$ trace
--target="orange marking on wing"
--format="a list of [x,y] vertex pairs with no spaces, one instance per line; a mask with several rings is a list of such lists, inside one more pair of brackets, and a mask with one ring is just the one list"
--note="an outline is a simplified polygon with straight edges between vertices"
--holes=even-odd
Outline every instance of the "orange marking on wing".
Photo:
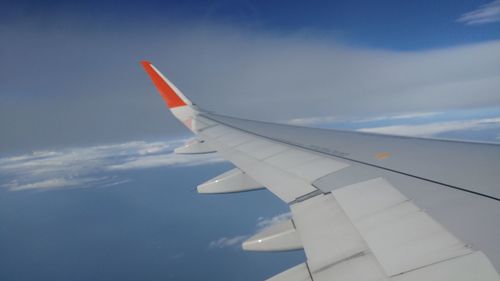
[[390,157],[390,153],[388,152],[380,152],[376,154],[375,153],[375,158],[379,160],[383,160],[386,159]]
[[152,81],[160,93],[169,108],[172,108],[181,106],[185,106],[186,104],[175,92],[168,84],[153,68],[150,62],[146,61],[141,61],[141,64],[150,77]]

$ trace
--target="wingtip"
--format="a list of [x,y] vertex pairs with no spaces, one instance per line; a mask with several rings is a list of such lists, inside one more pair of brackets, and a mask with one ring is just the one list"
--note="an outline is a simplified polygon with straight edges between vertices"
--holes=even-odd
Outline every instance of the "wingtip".
[[169,81],[154,67],[152,63],[146,60],[143,60],[139,62],[143,67],[146,72],[150,77],[153,83],[156,87],[165,101],[168,107],[171,108],[187,105],[186,101],[182,98],[183,96],[173,84],[171,85]]

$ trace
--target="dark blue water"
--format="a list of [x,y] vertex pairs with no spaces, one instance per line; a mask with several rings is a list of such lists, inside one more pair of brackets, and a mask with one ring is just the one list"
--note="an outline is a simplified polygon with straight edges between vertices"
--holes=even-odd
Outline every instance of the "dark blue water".
[[269,217],[288,211],[287,206],[266,190],[228,195],[199,195],[193,190],[197,184],[231,168],[228,164],[216,164],[207,166],[151,169],[127,172],[120,175],[133,180],[121,185],[103,188],[81,188],[45,191],[32,190],[11,192],[0,188],[0,280],[65,280],[262,280],[305,260],[302,252],[272,253],[251,253],[242,251],[239,247],[209,248],[210,242],[223,237],[251,234],[256,231],[256,221],[259,216]]

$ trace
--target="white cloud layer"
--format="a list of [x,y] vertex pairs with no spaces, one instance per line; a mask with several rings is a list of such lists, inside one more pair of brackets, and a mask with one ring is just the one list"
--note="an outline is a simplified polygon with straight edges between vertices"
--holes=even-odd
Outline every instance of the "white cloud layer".
[[158,141],[154,142],[136,141],[115,144],[73,148],[54,151],[39,151],[24,155],[0,158],[0,175],[8,181],[0,184],[0,186],[15,190],[38,189],[49,189],[73,187],[102,186],[113,186],[127,182],[129,180],[116,175],[118,171],[170,166],[186,166],[201,165],[219,162],[223,160],[212,154],[196,155],[180,155],[172,153],[174,148],[181,145],[184,141],[180,140],[173,141]]
[[[106,169],[111,170],[120,170],[141,169],[164,166],[191,166],[207,164],[221,162],[222,159],[214,157],[211,155],[206,154],[193,156],[176,154],[174,153],[170,153],[167,155],[163,155],[165,154],[147,156],[135,157],[130,158],[125,162],[119,164],[111,165],[107,166]],[[192,159],[197,157],[199,159]]]
[[451,131],[474,130],[481,130],[491,128],[500,128],[500,117],[498,118],[490,118],[467,120],[457,121],[437,122],[425,124],[413,125],[396,125],[368,128],[363,128],[357,130],[359,131],[366,132],[387,134],[409,136],[427,137]]
[[490,23],[499,22],[500,20],[500,0],[495,0],[495,1],[482,5],[475,10],[466,13],[460,16],[456,21],[462,22],[468,25],[478,25]]

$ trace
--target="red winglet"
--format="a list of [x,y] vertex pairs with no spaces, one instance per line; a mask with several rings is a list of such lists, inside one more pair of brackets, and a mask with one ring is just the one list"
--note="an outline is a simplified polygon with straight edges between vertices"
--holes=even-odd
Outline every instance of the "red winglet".
[[180,97],[178,95],[175,91],[156,69],[150,62],[146,61],[141,61],[141,63],[147,73],[165,101],[168,107],[171,108],[187,105],[185,101]]

